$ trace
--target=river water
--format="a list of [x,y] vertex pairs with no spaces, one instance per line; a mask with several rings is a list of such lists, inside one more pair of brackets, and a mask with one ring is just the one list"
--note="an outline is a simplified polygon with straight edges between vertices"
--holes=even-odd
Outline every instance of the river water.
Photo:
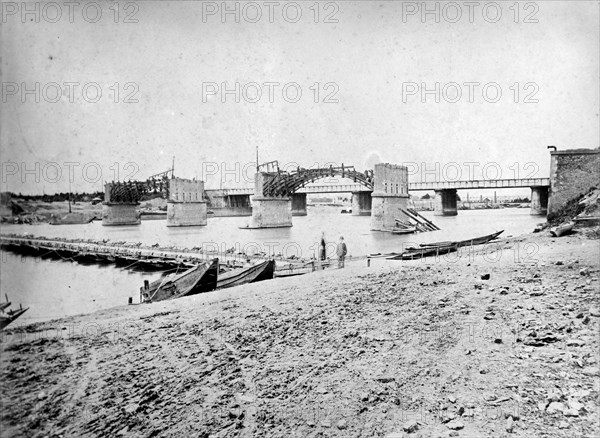
[[[206,227],[167,228],[165,220],[148,220],[137,226],[107,227],[96,221],[90,224],[54,226],[48,224],[30,225],[2,225],[2,233],[30,234],[49,237],[108,239],[115,241],[141,242],[148,245],[157,243],[162,246],[195,247],[224,250],[230,248],[251,253],[281,254],[288,256],[310,257],[316,254],[321,233],[325,233],[329,254],[333,255],[339,236],[343,235],[350,255],[359,256],[380,252],[397,252],[414,243],[465,239],[504,230],[501,238],[530,232],[544,218],[529,215],[529,209],[463,210],[455,217],[437,217],[431,212],[422,212],[424,216],[440,227],[442,231],[403,235],[369,231],[370,217],[341,214],[341,207],[309,206],[307,216],[294,217],[292,228],[252,230],[240,229],[249,222],[249,217],[210,218]],[[6,293],[14,306],[20,304],[31,309],[10,326],[19,325],[79,314],[126,304],[130,296],[136,303],[139,298],[139,289],[145,278],[152,280],[159,277],[161,273],[142,273],[112,266],[85,266],[74,262],[23,257],[2,250],[0,291],[3,298]]]

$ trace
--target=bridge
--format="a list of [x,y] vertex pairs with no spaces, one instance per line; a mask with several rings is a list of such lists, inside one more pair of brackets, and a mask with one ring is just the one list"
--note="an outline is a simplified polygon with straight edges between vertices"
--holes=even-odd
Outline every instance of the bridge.
[[[151,176],[145,181],[112,182],[105,185],[105,201],[103,207],[103,225],[140,224],[139,203],[145,195],[160,193],[167,199],[167,226],[198,226],[207,224],[208,208],[214,216],[226,216],[245,215],[252,216],[251,222],[246,228],[292,227],[292,216],[307,215],[307,193],[352,193],[352,215],[371,215],[371,229],[387,231],[395,226],[395,219],[402,216],[401,210],[408,208],[409,192],[424,191],[435,191],[434,214],[448,216],[457,215],[457,190],[516,188],[531,187],[531,214],[546,214],[549,194],[550,178],[537,178],[419,182],[408,182],[408,168],[387,163],[376,164],[373,170],[360,171],[351,166],[346,166],[311,169],[299,168],[289,171],[280,170],[277,160],[257,166],[253,188],[248,187],[213,190],[205,190],[203,181],[175,178],[173,169]],[[339,183],[317,184],[321,179],[342,178]]]
[[199,226],[207,224],[207,203],[205,199],[204,182],[174,177],[174,165],[171,169],[151,176],[145,181],[110,182],[105,184],[105,193],[103,205],[102,220],[102,225],[137,225],[141,223],[141,215],[138,208],[141,201],[149,195],[160,195],[167,200],[167,226]]
[[[491,189],[514,188],[543,187],[550,187],[550,178],[525,178],[523,179],[474,180],[470,181],[450,181],[428,182],[409,182],[409,191],[435,191],[453,189]],[[359,184],[349,183],[347,184],[307,185],[296,190],[295,193],[338,193],[371,192],[372,190],[365,186]],[[255,189],[251,187],[245,187],[243,188],[235,188],[221,189],[228,192],[229,195],[252,195]]]
[[[458,214],[457,190],[497,189],[510,188],[532,188],[532,214],[541,215],[546,213],[548,198],[549,178],[522,178],[515,179],[475,180],[423,182],[408,182],[408,192],[427,191],[432,191],[436,192],[435,201],[435,214],[447,216]],[[302,184],[298,182],[302,171],[296,171],[297,177],[293,178],[294,183],[290,185],[291,189],[286,192],[291,200],[291,216],[307,215],[306,194],[329,193],[352,193],[352,215],[371,215],[372,209],[371,195],[373,191],[371,180],[364,179],[359,183],[338,183],[317,185],[307,180]],[[208,198],[214,198],[217,191],[220,198],[220,205],[225,205],[229,209],[213,209],[217,216],[223,211],[243,212],[247,215],[251,215],[250,197],[255,194],[256,188],[246,187],[240,188],[223,189],[218,191],[206,190]],[[326,173],[322,168],[311,175],[310,181],[316,181],[315,175],[324,177],[339,176],[343,173],[339,167],[332,172],[330,168]],[[387,190],[384,182],[384,192]]]

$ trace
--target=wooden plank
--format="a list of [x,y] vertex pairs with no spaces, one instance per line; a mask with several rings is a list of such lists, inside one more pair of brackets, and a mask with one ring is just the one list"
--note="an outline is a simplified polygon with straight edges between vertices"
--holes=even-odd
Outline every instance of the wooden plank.
[[420,218],[426,223],[432,226],[436,230],[440,230],[440,228],[436,225],[424,217],[415,210],[409,208],[408,210],[415,215]]
[[408,211],[401,209],[402,212],[409,217],[414,220],[418,223],[422,225],[425,229],[429,231],[433,231],[433,229],[431,225],[424,222],[417,216]]

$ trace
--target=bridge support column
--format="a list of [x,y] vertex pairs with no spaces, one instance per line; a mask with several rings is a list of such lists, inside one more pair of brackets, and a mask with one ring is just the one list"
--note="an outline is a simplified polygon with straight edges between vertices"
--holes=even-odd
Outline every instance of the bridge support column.
[[352,215],[359,216],[370,216],[372,211],[372,201],[371,192],[360,191],[362,192],[352,192]]
[[167,205],[167,227],[184,226],[203,226],[207,225],[207,205],[204,199],[204,182],[200,181],[180,178],[171,178],[169,181],[169,197]]
[[395,227],[395,218],[401,218],[405,215],[400,211],[407,208],[409,196],[408,191],[408,169],[403,166],[398,166],[386,163],[375,164],[374,171],[374,190],[372,198],[371,230],[382,231],[389,231]]
[[251,199],[252,207],[252,218],[250,224],[246,228],[269,228],[292,227],[292,200],[288,197],[282,197],[264,196],[265,185],[272,181],[275,176],[273,173],[261,172],[257,172],[255,176],[255,182],[254,195]]
[[549,192],[549,188],[544,186],[539,187],[531,187],[531,206],[530,215],[546,215],[547,213]]
[[139,225],[141,222],[141,216],[138,208],[140,203],[116,203],[104,202],[102,209],[102,225],[109,226],[132,225]]
[[307,193],[293,193],[291,199],[291,204],[292,216],[307,216]]
[[203,226],[207,225],[207,206],[206,202],[170,202],[167,203],[167,227],[188,226]]
[[441,190],[435,190],[434,211],[434,215],[439,216],[453,216],[457,215],[457,193],[456,189],[443,189]]
[[267,228],[292,227],[292,202],[290,198],[273,198],[258,196],[252,197],[252,219],[249,228]]

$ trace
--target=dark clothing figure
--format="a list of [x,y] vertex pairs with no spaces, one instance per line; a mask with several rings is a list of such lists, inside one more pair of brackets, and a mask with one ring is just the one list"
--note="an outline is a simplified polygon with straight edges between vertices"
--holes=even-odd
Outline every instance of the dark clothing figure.
[[326,260],[326,243],[324,237],[322,237],[320,243],[320,260],[322,261]]
[[337,247],[338,265],[339,268],[344,268],[345,257],[347,253],[347,248],[345,243],[344,242],[343,237],[341,237],[339,243]]

